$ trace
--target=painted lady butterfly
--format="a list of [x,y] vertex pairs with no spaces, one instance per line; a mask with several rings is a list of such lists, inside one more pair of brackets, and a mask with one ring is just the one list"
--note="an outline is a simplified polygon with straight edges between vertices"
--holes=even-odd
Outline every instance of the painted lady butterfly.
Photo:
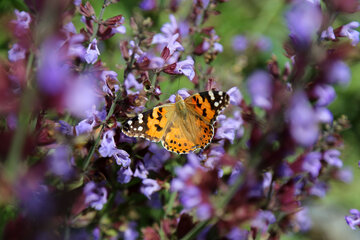
[[212,140],[214,133],[213,125],[218,115],[229,103],[229,95],[222,91],[208,91],[195,94],[184,99],[179,95],[176,96],[176,102],[162,105],[147,111],[125,122],[123,126],[122,132],[130,137],[141,137],[156,142],[161,141],[164,148],[172,152],[184,154],[194,151],[200,148],[205,148]]

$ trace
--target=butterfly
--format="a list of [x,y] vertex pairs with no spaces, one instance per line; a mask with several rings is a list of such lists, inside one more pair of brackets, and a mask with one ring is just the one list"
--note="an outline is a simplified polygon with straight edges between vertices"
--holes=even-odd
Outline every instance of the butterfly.
[[176,102],[158,106],[145,112],[139,114],[135,117],[128,120],[123,124],[122,132],[129,137],[140,137],[155,142],[161,141],[163,147],[169,151],[181,154],[186,154],[196,150],[205,148],[212,140],[214,133],[214,129],[213,125],[221,111],[229,105],[229,96],[226,92],[220,91],[207,91],[192,95],[184,99],[179,95],[175,97]]

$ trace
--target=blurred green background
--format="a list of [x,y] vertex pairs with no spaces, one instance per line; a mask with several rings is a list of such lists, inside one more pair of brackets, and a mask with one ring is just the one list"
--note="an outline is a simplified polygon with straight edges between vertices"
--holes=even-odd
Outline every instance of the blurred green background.
[[[280,239],[327,239],[331,240],[342,239],[360,239],[360,233],[349,229],[343,217],[348,214],[348,209],[355,208],[360,209],[360,189],[357,184],[360,180],[360,171],[358,164],[360,153],[360,106],[360,83],[357,76],[360,76],[360,58],[356,57],[348,62],[352,70],[352,80],[348,87],[336,87],[338,95],[334,103],[329,106],[336,119],[343,114],[348,116],[352,127],[344,132],[345,144],[341,156],[345,166],[352,167],[354,177],[352,183],[348,184],[337,182],[332,182],[328,195],[323,199],[314,200],[311,204],[311,214],[314,228],[307,234],[289,234]],[[223,83],[224,90],[234,86],[239,86],[241,91],[245,93],[244,80],[249,73],[240,69],[238,65],[244,60],[244,56],[235,55],[231,47],[233,35],[243,34],[250,38],[256,38],[260,36],[265,36],[270,38],[272,42],[272,50],[266,53],[258,54],[256,62],[258,68],[264,68],[267,61],[274,55],[278,59],[280,67],[283,68],[288,59],[284,56],[283,43],[287,38],[288,31],[283,17],[287,7],[284,1],[274,0],[230,0],[229,2],[221,4],[217,8],[222,14],[212,17],[205,26],[214,26],[217,33],[221,38],[220,43],[224,46],[224,50],[211,65],[214,67],[216,79]],[[8,30],[8,21],[14,18],[13,9],[26,10],[26,5],[21,0],[7,1],[1,0],[0,5],[0,59],[6,59],[9,46],[14,42]],[[123,69],[123,62],[119,48],[119,40],[125,39],[130,40],[130,35],[118,35],[100,44],[101,59],[109,68],[118,72],[120,76]],[[142,11],[137,7],[140,1],[121,0],[106,9],[104,18],[120,14],[124,15],[126,19],[125,23],[128,33],[130,33],[129,19],[136,12]],[[153,30],[159,32],[163,23],[168,22],[169,11],[164,9],[155,13],[145,13],[145,16],[151,17],[154,22]],[[179,88],[192,86],[184,76],[178,83],[170,85],[166,84],[162,85],[162,91],[171,95]],[[334,28],[351,21],[360,21],[360,14],[344,15],[340,14],[334,24]],[[177,19],[186,18],[187,8],[193,0],[186,0],[175,15]],[[3,207],[0,211],[0,225],[4,224],[4,218],[9,218],[13,210]],[[98,14],[103,2],[102,0],[92,0],[91,3]],[[72,20],[78,30],[82,27],[79,15]],[[159,6],[166,6],[168,1],[158,0]]]

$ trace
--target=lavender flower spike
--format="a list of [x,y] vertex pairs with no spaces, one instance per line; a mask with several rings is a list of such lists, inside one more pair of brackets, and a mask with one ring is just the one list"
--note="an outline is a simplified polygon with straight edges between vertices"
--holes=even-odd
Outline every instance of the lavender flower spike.
[[356,230],[356,227],[360,228],[360,212],[356,209],[352,209],[349,211],[351,215],[349,216],[345,216],[345,219],[347,223],[350,227],[351,229]]
[[158,184],[156,180],[150,179],[143,179],[142,184],[143,184],[140,189],[140,190],[146,197],[150,199],[152,194],[157,191],[160,190],[160,186]]
[[85,203],[89,205],[97,210],[101,210],[103,207],[103,206],[107,201],[107,191],[105,187],[101,187],[97,186],[94,182],[90,182],[86,184],[84,188],[85,199]]

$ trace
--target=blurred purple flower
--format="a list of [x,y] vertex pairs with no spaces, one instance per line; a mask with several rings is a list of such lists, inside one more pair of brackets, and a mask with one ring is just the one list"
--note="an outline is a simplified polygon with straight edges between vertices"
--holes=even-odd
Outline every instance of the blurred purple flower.
[[282,162],[276,169],[275,175],[278,177],[282,178],[286,178],[291,177],[294,173],[292,169],[290,167],[288,163],[289,162]]
[[232,45],[233,49],[237,52],[241,52],[245,51],[248,46],[248,42],[247,38],[243,35],[238,35],[234,36],[234,37],[232,41]]
[[267,230],[269,225],[275,222],[276,220],[275,216],[274,215],[271,211],[266,211],[260,210],[255,218],[255,219],[252,220],[251,226],[258,229],[261,233],[265,233]]
[[333,27],[329,26],[328,28],[321,33],[321,39],[326,39],[335,40],[336,38],[334,32]]
[[187,56],[186,60],[181,61],[176,63],[176,66],[174,70],[174,73],[178,74],[182,74],[189,78],[190,82],[191,81],[194,79],[195,75],[194,64],[194,60],[189,56]]
[[31,17],[28,12],[22,11],[21,12],[16,9],[15,8],[14,12],[17,18],[17,19],[12,21],[16,26],[16,31],[20,31],[21,32],[25,30],[25,29],[29,29],[31,21]]
[[230,100],[230,104],[237,106],[239,106],[243,98],[241,93],[239,89],[237,88],[239,87],[233,87],[227,91],[228,96],[229,94]]
[[195,186],[189,186],[184,190],[186,191],[182,191],[180,195],[180,200],[183,205],[185,209],[189,209],[193,208],[197,206],[201,203],[202,198],[201,196],[201,192],[199,188]]
[[144,10],[147,11],[153,10],[155,9],[157,5],[156,0],[144,0],[140,3],[139,7]]
[[350,81],[351,77],[351,71],[349,67],[343,61],[337,60],[339,61],[335,61],[330,64],[328,72],[326,74],[328,84],[329,83],[334,84],[338,84],[345,85]]
[[230,176],[228,182],[229,185],[233,185],[243,171],[243,166],[241,162],[237,162],[235,166],[232,169],[231,175]]
[[324,107],[328,105],[332,102],[333,102],[336,97],[336,95],[335,91],[333,87],[327,84],[318,84],[314,87],[313,92],[313,93],[317,99],[315,106],[322,107]]
[[356,209],[352,209],[349,211],[351,215],[349,216],[345,216],[346,223],[350,226],[351,229],[356,230],[356,227],[360,228],[360,212]]
[[112,28],[112,34],[117,34],[115,33],[124,34],[126,33],[126,28],[127,27],[123,26],[125,19],[126,18],[122,16],[120,20],[118,20],[118,23],[117,21],[114,28]]
[[331,149],[326,151],[325,151],[323,155],[324,160],[330,165],[334,166],[338,168],[341,168],[343,165],[342,160],[338,157],[341,155],[340,151],[339,151],[335,149]]
[[[177,95],[178,94],[183,98],[185,99],[186,98],[190,96],[190,95],[187,90],[188,89],[181,89],[177,91]],[[170,96],[168,100],[173,103],[175,103],[175,101],[176,95],[174,94]]]
[[184,21],[183,21],[179,23],[178,29],[181,37],[183,38],[188,36],[189,34],[190,29],[189,24],[188,22]]
[[92,240],[100,240],[101,238],[101,232],[99,228],[100,227],[96,227],[92,232],[92,238],[93,236]]
[[324,107],[318,107],[320,108],[315,108],[315,111],[318,121],[322,123],[327,123],[331,124],[333,120],[333,116],[330,110]]
[[134,240],[138,239],[139,235],[139,234],[136,229],[137,225],[136,222],[133,221],[129,223],[128,224],[127,228],[124,232],[124,240]]
[[312,223],[311,219],[309,215],[309,209],[306,207],[305,207],[303,208],[295,214],[295,221],[297,226],[299,227],[300,231],[305,232],[311,229]]
[[302,163],[302,168],[303,170],[308,172],[314,178],[318,176],[321,168],[321,163],[320,161],[322,157],[320,152],[309,152],[304,158],[303,165]]
[[133,173],[130,167],[124,168],[126,167],[122,167],[118,170],[117,175],[117,181],[123,184],[127,184],[126,183],[130,182],[131,179],[133,175]]
[[75,79],[72,83],[72,85],[68,87],[65,97],[64,101],[68,111],[75,116],[80,117],[86,117],[90,111],[91,113],[95,107],[99,105],[101,99],[96,92],[95,81],[89,74],[82,74],[79,78]]
[[243,119],[242,119],[240,111],[235,111],[234,114],[234,118],[227,117],[224,115],[219,115],[217,119],[220,125],[221,126],[217,129],[215,137],[219,139],[227,139],[232,143],[234,142],[235,138],[241,138],[244,132],[244,128],[242,127],[243,123]]
[[261,37],[257,39],[255,45],[259,50],[264,52],[269,51],[270,51],[272,47],[272,43],[270,38],[263,36],[261,36]]
[[55,95],[60,93],[64,90],[66,86],[68,81],[73,77],[70,72],[70,68],[66,61],[68,60],[66,54],[61,48],[61,41],[54,39],[49,39],[42,44],[40,52],[39,64],[37,74],[37,80],[39,88],[44,92],[50,95]]
[[157,191],[161,189],[159,185],[156,180],[146,178],[142,180],[142,186],[140,187],[140,191],[149,199],[150,199],[152,194]]
[[246,240],[248,239],[249,233],[248,231],[243,229],[239,229],[238,227],[233,227],[230,232],[226,235],[226,238],[229,240]]
[[169,57],[165,57],[165,61],[166,60],[171,56],[173,55],[175,51],[184,51],[184,48],[177,40],[179,36],[179,32],[168,38],[166,49],[167,48],[169,51]]
[[324,182],[316,181],[315,183],[310,190],[310,194],[321,198],[325,196],[328,188],[327,184]]
[[212,207],[207,203],[204,203],[200,204],[200,205],[196,207],[196,213],[199,220],[205,220],[209,219],[212,215]]
[[316,114],[309,102],[306,96],[303,92],[296,92],[293,96],[290,106],[288,110],[288,116],[290,124],[290,131],[292,136],[295,141],[301,145],[305,146],[309,146],[315,143],[318,137],[319,132],[318,121]]
[[93,64],[97,61],[98,57],[100,54],[97,44],[97,40],[95,39],[93,39],[91,43],[89,45],[86,51],[86,53],[84,57],[85,61],[89,64]]
[[107,201],[107,191],[105,187],[101,187],[97,185],[92,181],[86,184],[84,188],[85,202],[85,203],[94,208],[97,210],[101,210],[103,207],[103,206]]
[[22,189],[23,191],[21,194],[20,199],[21,201],[20,206],[25,209],[23,210],[26,214],[34,219],[43,218],[47,218],[52,215],[55,209],[54,208],[54,200],[51,195],[48,186],[44,185],[41,184],[32,189]]
[[336,178],[341,181],[345,183],[351,183],[353,180],[353,173],[351,168],[345,168],[338,170],[336,174]]
[[16,43],[12,45],[12,47],[8,52],[8,57],[11,62],[15,62],[19,60],[25,59],[26,53],[26,49],[24,48],[20,45]]
[[259,70],[254,72],[254,73],[250,75],[247,81],[247,86],[250,96],[252,100],[252,104],[255,106],[269,110],[272,106],[272,93],[273,89],[271,76],[266,72],[261,70]]
[[55,147],[54,152],[53,152],[49,155],[48,159],[49,167],[50,171],[56,175],[61,177],[64,180],[68,180],[73,172],[74,169],[71,165],[71,150],[68,146],[62,145]]
[[139,91],[143,90],[143,84],[138,82],[135,77],[132,73],[129,73],[127,77],[124,82],[124,85],[128,93],[131,93],[129,92],[131,88],[134,88]]
[[152,44],[167,44],[168,41],[170,37],[171,37],[177,32],[178,26],[176,19],[174,15],[170,14],[169,16],[170,22],[165,23],[161,28],[161,31],[162,33],[155,34],[152,39]]
[[354,30],[360,26],[360,23],[355,21],[353,21],[347,24],[342,26],[340,30],[339,36],[344,37],[346,37],[350,39],[352,43],[353,46],[356,46],[359,42],[359,35],[360,35],[358,31]]
[[158,145],[154,143],[150,143],[148,151],[145,155],[143,159],[145,167],[148,170],[152,170],[156,172],[160,170],[162,167],[165,161],[169,159],[171,155],[170,152],[169,152],[163,148],[158,147]]
[[295,1],[292,5],[290,9],[286,12],[285,16],[290,33],[291,36],[296,38],[300,43],[305,44],[309,43],[312,38],[316,33],[320,27],[322,20],[322,16],[320,8],[316,5],[307,1]]
[[81,4],[82,0],[74,0],[74,4],[75,6],[79,6]]
[[210,169],[214,169],[217,166],[220,161],[221,157],[224,155],[225,151],[223,147],[221,146],[213,146],[208,154],[207,159],[204,165],[206,165],[204,166]]
[[265,189],[269,187],[270,187],[272,180],[273,177],[271,172],[266,172],[263,174],[263,178],[262,185],[263,189]]
[[149,174],[147,170],[143,164],[144,163],[138,162],[138,164],[137,165],[133,176],[136,177],[143,179],[146,179],[148,175]]

